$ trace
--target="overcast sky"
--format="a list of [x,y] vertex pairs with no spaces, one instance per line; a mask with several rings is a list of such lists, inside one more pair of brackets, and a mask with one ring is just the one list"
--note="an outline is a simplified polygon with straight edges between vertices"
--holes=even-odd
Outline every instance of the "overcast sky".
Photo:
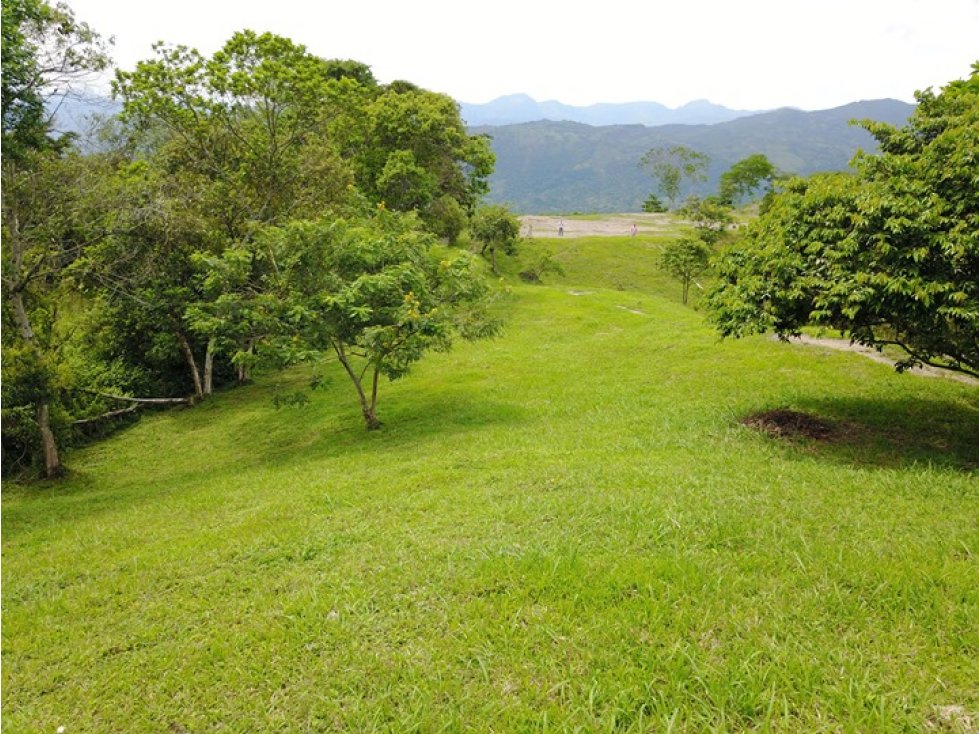
[[914,91],[966,77],[979,57],[979,0],[607,0],[579,3],[545,0],[487,0],[483,2],[418,0],[235,0],[67,0],[77,16],[116,41],[113,54],[120,68],[132,68],[137,60],[151,56],[151,43],[161,40],[212,53],[236,30],[270,31],[288,37],[326,58],[351,58],[368,64],[381,82],[403,79],[466,102],[485,102],[502,95],[523,92],[540,101],[553,99],[579,105],[601,102],[655,101],[674,107],[701,98],[736,109],[765,109],[786,106],[820,110],[857,100],[890,97],[913,102]]

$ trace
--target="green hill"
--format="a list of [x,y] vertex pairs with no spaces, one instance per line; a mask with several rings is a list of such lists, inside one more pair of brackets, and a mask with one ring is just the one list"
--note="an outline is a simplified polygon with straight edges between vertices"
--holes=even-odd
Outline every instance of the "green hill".
[[[61,484],[3,486],[3,728],[5,732],[280,731],[915,731],[952,711],[977,711],[979,496],[975,448],[979,443],[979,402],[974,386],[902,374],[859,356],[757,339],[721,342],[654,264],[662,238],[537,239],[525,246],[525,262],[550,249],[566,273],[542,286],[522,285],[514,276],[522,264],[508,260],[505,334],[427,359],[407,379],[381,387],[382,431],[366,432],[346,378],[334,370],[306,408],[275,408],[273,396],[305,385],[306,371],[269,376],[193,408],[152,414],[113,438],[69,454],[72,476]],[[776,440],[739,424],[742,416],[778,407],[804,411],[831,426],[822,439]]]
[[639,125],[591,126],[579,123],[545,121],[493,127],[475,127],[472,131],[491,135],[497,159],[496,170],[490,179],[490,199],[498,203],[507,203],[520,213],[569,212],[615,212],[640,211],[642,202],[655,185],[652,177],[637,166],[643,154],[652,147],[684,145],[708,154],[711,159],[707,183],[696,190],[700,193],[715,192],[719,176],[733,164],[753,153],[763,153],[784,172],[806,175],[817,171],[844,170],[858,149],[874,150],[875,142],[867,132],[849,124],[852,119],[872,119],[898,125],[905,123],[914,106],[890,99],[852,104],[829,110],[813,112],[785,109],[754,115],[712,125],[668,125],[650,128]]

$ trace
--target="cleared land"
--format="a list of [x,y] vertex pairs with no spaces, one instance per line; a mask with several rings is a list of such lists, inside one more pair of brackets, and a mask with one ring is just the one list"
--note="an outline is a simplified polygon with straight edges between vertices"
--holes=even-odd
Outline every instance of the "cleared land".
[[569,238],[589,236],[630,236],[632,225],[636,225],[639,234],[651,234],[671,231],[674,226],[667,214],[650,214],[642,213],[595,216],[572,216],[566,217],[543,215],[527,215],[519,217],[522,225],[521,233],[527,237],[543,238],[557,237],[562,221],[564,226],[564,236]]
[[[3,727],[5,731],[343,731],[894,732],[962,729],[979,708],[979,466],[979,391],[971,385],[901,374],[858,355],[758,339],[720,342],[696,310],[678,305],[679,287],[654,266],[662,234],[636,236],[535,239],[518,263],[505,261],[512,295],[500,306],[509,319],[504,336],[429,358],[406,380],[381,386],[381,432],[366,432],[346,378],[337,373],[305,408],[275,408],[272,396],[304,387],[308,372],[271,376],[192,409],[153,413],[112,439],[69,454],[73,475],[62,485],[3,486]],[[741,422],[744,417],[772,413],[818,417],[826,433],[776,438]],[[521,284],[515,274],[546,247],[566,271],[540,287]]]

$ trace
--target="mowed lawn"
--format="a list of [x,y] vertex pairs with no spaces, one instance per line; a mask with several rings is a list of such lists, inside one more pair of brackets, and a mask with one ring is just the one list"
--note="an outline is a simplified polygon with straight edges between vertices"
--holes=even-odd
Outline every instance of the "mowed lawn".
[[[309,372],[269,375],[193,409],[154,413],[108,440],[68,454],[72,475],[61,484],[3,485],[3,730],[7,732],[174,732],[704,732],[904,732],[965,725],[962,716],[979,710],[979,387],[901,374],[861,356],[780,343],[766,337],[720,342],[698,311],[678,304],[679,286],[656,271],[652,243],[642,238],[586,238],[532,246],[577,249],[561,258],[566,274],[536,286],[513,283],[504,335],[426,358],[407,379],[381,385],[381,431],[365,432],[351,386],[338,371],[305,407],[275,407],[273,397],[303,387]],[[774,407],[805,411],[833,423],[834,434],[824,441],[774,439],[738,424],[744,415]]]

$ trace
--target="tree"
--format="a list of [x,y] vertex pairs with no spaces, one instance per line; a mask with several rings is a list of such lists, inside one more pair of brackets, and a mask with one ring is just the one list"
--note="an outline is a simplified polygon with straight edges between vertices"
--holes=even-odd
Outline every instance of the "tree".
[[[233,353],[245,353],[260,336],[246,306],[262,273],[256,257],[237,263],[234,278],[222,253],[247,253],[255,232],[265,225],[321,216],[351,198],[353,174],[331,133],[331,125],[371,92],[363,86],[375,84],[367,68],[355,62],[329,62],[312,55],[302,46],[280,36],[243,31],[235,34],[210,59],[187,47],[157,45],[155,58],[140,62],[132,72],[118,72],[114,90],[123,99],[123,116],[138,143],[142,134],[149,141],[145,152],[124,178],[135,211],[145,211],[128,236],[120,234],[87,259],[99,297],[113,306],[109,313],[135,326],[133,316],[140,316],[141,328],[130,331],[154,335],[154,356],[168,348],[184,360],[198,399],[212,392],[214,374]],[[244,357],[237,366],[239,382],[248,378]],[[212,265],[215,273],[201,272]]]
[[720,282],[708,298],[711,315],[722,334],[736,336],[773,329],[781,338],[797,334],[808,323],[846,331],[855,342],[878,348],[891,344],[902,348],[907,356],[896,364],[899,371],[921,363],[979,376],[979,180],[976,176],[979,141],[979,63],[968,79],[950,83],[937,95],[929,90],[918,95],[918,106],[908,125],[900,129],[877,123],[864,123],[879,141],[880,154],[857,156],[855,174],[820,175],[787,183],[765,212],[749,229],[744,240],[721,259]]
[[[44,149],[53,150],[59,146],[59,140],[51,135],[50,124],[52,115],[62,99],[71,94],[91,76],[107,68],[110,63],[105,40],[85,23],[77,20],[69,7],[62,3],[51,5],[43,0],[4,0],[2,7],[2,74],[0,80],[2,87],[3,156],[9,160],[17,160],[29,152]],[[60,141],[61,147],[71,139]]]
[[438,199],[449,195],[467,212],[473,211],[479,198],[488,191],[487,177],[492,173],[495,157],[486,136],[468,134],[457,103],[448,96],[428,91],[406,82],[394,82],[376,93],[337,134],[347,139],[358,186],[373,201],[399,211],[416,211],[423,213]]
[[499,274],[497,266],[496,256],[497,250],[508,255],[516,255],[520,232],[520,224],[516,217],[511,214],[506,206],[500,205],[486,205],[478,209],[473,216],[470,223],[470,230],[473,240],[480,245],[480,254],[485,255],[489,253],[492,270],[494,274]]
[[455,198],[448,195],[444,195],[431,203],[426,211],[421,214],[427,229],[438,236],[444,238],[448,244],[453,245],[457,243],[459,236],[466,228],[468,221],[465,211]]
[[721,175],[719,186],[719,199],[727,205],[732,206],[756,193],[759,187],[763,187],[763,194],[771,190],[773,183],[779,174],[774,165],[762,154],[753,154],[732,165],[730,169]]
[[667,208],[655,194],[650,194],[642,204],[642,211],[649,213],[659,213],[666,212]]
[[717,197],[690,197],[680,211],[682,215],[693,223],[697,231],[698,237],[708,245],[713,246],[723,237],[728,225],[734,221],[730,208]]
[[684,180],[694,183],[706,181],[706,169],[709,163],[709,157],[705,154],[682,145],[669,147],[659,147],[651,149],[644,154],[640,162],[640,167],[649,169],[650,173],[657,182],[659,190],[669,201],[671,209],[675,207]]
[[112,223],[105,235],[90,243],[81,257],[72,265],[71,274],[91,300],[94,314],[113,335],[101,343],[103,360],[120,359],[153,373],[152,388],[166,393],[193,394],[195,402],[211,392],[214,344],[203,338],[208,347],[202,359],[186,312],[206,297],[195,277],[193,258],[217,239],[202,209],[207,190],[197,178],[180,171],[166,172],[146,161],[119,164],[106,175],[100,187],[103,199],[96,208],[100,211],[99,218]]
[[4,412],[4,442],[8,442],[11,411],[30,418],[36,431],[19,430],[25,456],[42,455],[45,475],[53,478],[63,471],[51,414],[58,409],[57,351],[59,344],[57,291],[61,288],[63,269],[75,259],[85,243],[73,224],[76,201],[86,187],[77,183],[85,177],[85,166],[74,156],[66,154],[70,140],[53,138],[45,106],[53,96],[68,94],[89,74],[103,69],[110,63],[100,37],[63,5],[52,6],[40,0],[5,0],[2,6],[2,122],[3,150],[2,187],[3,231],[2,242],[3,272]]
[[164,169],[195,175],[204,194],[204,214],[216,220],[216,230],[232,241],[246,236],[255,223],[277,223],[289,217],[315,216],[344,198],[352,177],[329,133],[329,125],[341,112],[344,96],[355,98],[360,83],[338,71],[338,67],[307,52],[306,48],[280,36],[243,31],[234,34],[210,59],[187,47],[156,44],[156,58],[139,62],[134,71],[119,71],[113,88],[123,102],[123,118],[138,129],[159,130],[152,160]]
[[266,280],[271,297],[266,303],[281,324],[276,337],[265,342],[267,352],[280,359],[309,358],[332,351],[356,390],[367,429],[380,428],[376,409],[380,376],[401,379],[426,352],[447,350],[456,336],[471,340],[495,334],[499,324],[487,316],[488,288],[473,257],[466,252],[438,250],[431,235],[418,229],[416,219],[380,208],[372,216],[307,222],[295,222],[262,231],[258,248],[263,257],[274,258],[277,265]]
[[[492,154],[485,139],[468,136],[454,100],[401,82],[381,88],[363,63],[319,59],[285,37],[244,31],[237,33],[210,59],[189,48],[158,45],[155,57],[117,75],[116,90],[124,101],[124,116],[131,125],[154,134],[149,163],[187,190],[184,209],[164,209],[200,221],[205,237],[185,238],[170,272],[193,275],[182,280],[183,289],[168,291],[182,300],[185,308],[169,310],[179,318],[180,346],[189,364],[204,363],[203,379],[194,381],[206,395],[207,376],[216,359],[235,356],[239,379],[246,379],[251,357],[244,356],[264,339],[267,326],[251,302],[262,299],[265,268],[276,266],[256,254],[253,239],[264,227],[299,220],[315,220],[360,205],[361,196],[399,211],[418,211],[431,229],[453,239],[460,230],[459,218],[485,187],[485,178],[492,169]],[[105,296],[118,299],[119,291]]]
[[702,240],[690,238],[682,238],[667,245],[662,254],[660,262],[661,267],[682,284],[682,302],[685,306],[688,301],[689,286],[697,276],[706,272],[709,268],[710,249]]

